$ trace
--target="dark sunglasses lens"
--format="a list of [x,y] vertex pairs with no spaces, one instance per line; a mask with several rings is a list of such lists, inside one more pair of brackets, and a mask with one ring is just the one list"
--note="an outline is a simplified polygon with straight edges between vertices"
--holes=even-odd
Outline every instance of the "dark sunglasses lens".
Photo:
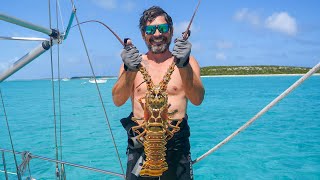
[[160,33],[167,33],[169,31],[169,27],[168,24],[162,24],[158,26],[158,29]]
[[154,34],[156,30],[156,26],[146,26],[145,29],[146,34],[151,35],[149,34]]

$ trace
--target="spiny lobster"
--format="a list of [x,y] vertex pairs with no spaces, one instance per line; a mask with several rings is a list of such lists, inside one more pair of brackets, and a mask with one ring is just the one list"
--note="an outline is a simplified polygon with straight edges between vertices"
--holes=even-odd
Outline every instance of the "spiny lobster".
[[[175,61],[170,66],[161,82],[157,86],[152,82],[151,77],[148,73],[145,67],[140,66],[139,70],[143,76],[147,86],[147,91],[146,95],[138,100],[141,106],[144,110],[144,118],[139,118],[133,117],[132,120],[136,122],[139,120],[144,120],[142,124],[137,126],[131,127],[133,131],[138,134],[137,137],[138,141],[143,144],[146,157],[146,161],[143,163],[142,168],[140,172],[140,176],[154,176],[152,177],[160,176],[168,169],[168,165],[165,158],[166,145],[168,140],[173,137],[174,133],[180,130],[179,125],[183,119],[172,119],[172,117],[177,111],[176,109],[172,112],[168,112],[170,105],[168,102],[167,86],[170,80],[175,67]],[[173,121],[177,121],[176,126],[169,123]],[[138,131],[142,128],[143,130],[142,132]],[[141,102],[144,98],[145,102]]]

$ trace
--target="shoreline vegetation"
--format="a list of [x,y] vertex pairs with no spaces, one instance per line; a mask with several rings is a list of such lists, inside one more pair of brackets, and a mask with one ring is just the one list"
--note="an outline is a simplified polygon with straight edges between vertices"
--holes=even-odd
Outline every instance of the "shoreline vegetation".
[[[69,78],[71,79],[91,79],[94,77],[92,76],[75,76],[73,77]],[[116,76],[96,76],[96,79],[113,78],[118,77]]]
[[[228,76],[259,75],[263,76],[266,75],[301,75],[306,73],[312,68],[306,67],[284,66],[205,66],[207,67],[202,67],[200,68],[200,72],[201,76]],[[70,79],[75,79],[92,78],[89,76],[83,76],[79,77],[73,77]],[[97,76],[97,78],[117,78],[117,76]],[[320,70],[316,73],[319,74]]]
[[[205,77],[208,76],[242,76],[259,75],[263,76],[270,75],[302,75],[308,72],[311,68],[305,67],[283,66],[269,66],[263,65],[265,66],[213,66],[201,67],[200,70],[201,76]],[[93,78],[90,76],[79,76],[75,77],[71,77],[71,79],[78,79]],[[98,76],[95,78],[117,78],[117,76]],[[316,73],[319,74],[320,70]]]
[[[200,70],[201,76],[217,76],[232,75],[230,76],[237,75],[298,75],[307,73],[311,68],[305,67],[282,66],[208,66],[206,67],[202,67]],[[320,71],[316,72],[320,74]]]
[[[307,73],[311,68],[307,67],[282,66],[267,66],[263,65],[265,66],[211,66],[201,67],[200,69],[201,77],[223,77],[244,76],[284,76],[303,75]],[[85,76],[63,77],[60,80],[65,81],[73,79],[90,79],[94,77],[90,76],[85,75]],[[118,76],[106,76],[100,75],[95,77],[98,79],[117,79]],[[16,79],[12,81],[29,80],[37,80],[35,79]],[[51,80],[51,78],[39,78],[42,79],[47,80]],[[319,71],[314,74],[315,75],[320,75],[320,71]],[[55,81],[57,80],[56,78]]]

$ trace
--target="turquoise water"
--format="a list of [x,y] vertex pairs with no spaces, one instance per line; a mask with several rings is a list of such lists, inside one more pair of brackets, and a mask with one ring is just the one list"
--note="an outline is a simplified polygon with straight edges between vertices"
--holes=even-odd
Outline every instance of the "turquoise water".
[[[194,166],[195,179],[320,179],[320,76],[313,76],[304,83],[247,129],[221,148]],[[191,133],[191,151],[193,159],[197,158],[222,140],[251,118],[299,78],[299,76],[258,76],[254,77],[215,77],[202,79],[206,90],[205,99],[201,106],[189,105],[188,110]],[[65,82],[61,81],[61,107],[63,160],[74,163],[120,173],[121,171],[99,99],[95,84],[85,83],[89,80],[72,80]],[[53,111],[51,80],[35,80],[33,81],[13,81],[1,83],[1,88],[16,151],[29,151],[33,154],[55,159]],[[120,118],[128,115],[130,111],[130,102],[119,108],[113,105],[111,95],[111,89],[116,80],[111,78],[106,84],[99,84],[109,119],[121,157],[122,163],[125,167],[126,161],[125,149],[126,145],[126,135],[119,121]],[[30,168],[32,176],[37,179],[54,179],[55,164],[37,159],[31,159]],[[68,179],[122,179],[112,176],[68,166],[66,170]],[[3,110],[1,106],[0,117],[0,148],[9,149],[11,148],[6,127]],[[6,152],[6,161],[9,171],[14,172],[13,156]],[[3,170],[2,160],[0,157],[0,170]],[[0,179],[5,179],[4,174],[0,172]],[[15,175],[9,175],[9,179],[16,179]],[[58,100],[58,92],[56,88],[56,103]],[[17,155],[19,163],[22,159]]]

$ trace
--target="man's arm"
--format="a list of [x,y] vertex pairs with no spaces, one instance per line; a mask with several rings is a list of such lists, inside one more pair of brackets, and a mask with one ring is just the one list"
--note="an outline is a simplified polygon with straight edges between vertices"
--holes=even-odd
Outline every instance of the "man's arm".
[[114,86],[112,90],[112,93],[113,101],[116,106],[120,106],[124,104],[132,94],[133,87],[135,78],[137,73],[136,71],[125,71],[122,64],[120,71],[118,80]]
[[190,55],[192,46],[190,42],[182,37],[180,37],[175,40],[175,44],[172,53],[174,57],[175,55],[176,66],[178,67],[184,88],[185,93],[187,98],[195,105],[200,105],[204,99],[204,95],[205,91],[200,78],[200,68],[195,58]]
[[[130,39],[126,39],[125,41],[126,45],[122,51],[121,53],[121,57],[124,64],[121,66],[118,80],[114,86],[112,90],[113,101],[116,106],[120,106],[124,104],[132,94],[133,90],[134,81],[140,64],[142,60],[142,56],[139,52],[137,48],[133,45]],[[126,69],[123,68],[126,67]]]
[[185,66],[186,67],[178,68],[179,70],[183,85],[186,96],[191,102],[192,104],[196,105],[200,105],[202,102],[204,98],[205,91],[202,83],[200,77],[200,69],[199,65],[193,56],[190,56],[189,62],[190,63]]

